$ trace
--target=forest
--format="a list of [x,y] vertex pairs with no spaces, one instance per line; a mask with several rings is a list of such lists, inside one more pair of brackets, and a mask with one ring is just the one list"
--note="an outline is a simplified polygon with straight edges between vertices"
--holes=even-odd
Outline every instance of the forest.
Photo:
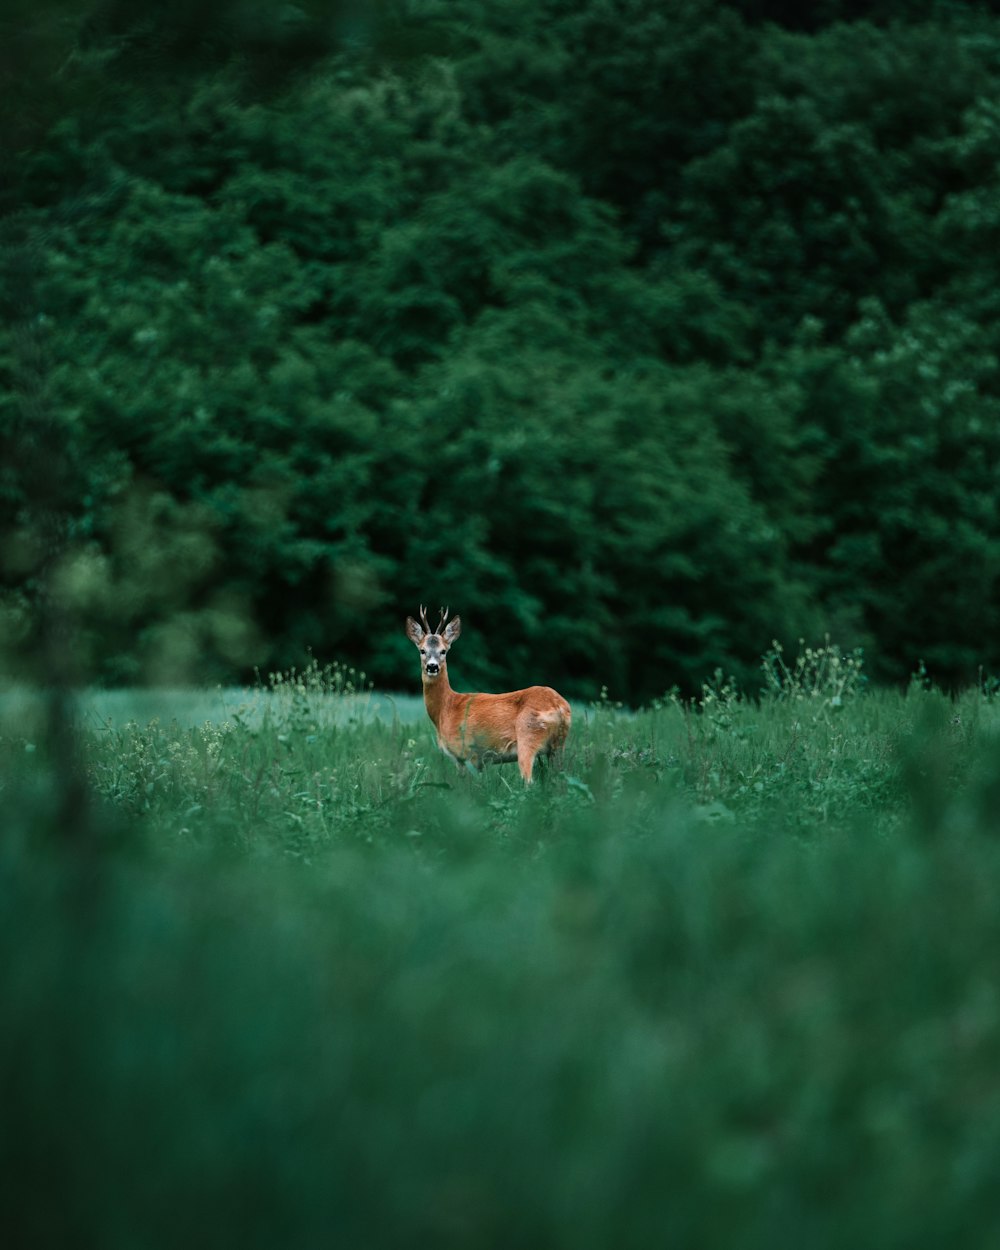
[[107,685],[234,681],[317,657],[355,665],[383,688],[411,688],[417,680],[401,620],[421,603],[450,604],[467,621],[461,680],[499,689],[543,677],[575,697],[611,696],[638,705],[720,668],[746,682],[767,647],[826,639],[863,654],[873,682],[903,685],[921,664],[945,687],[961,687],[1000,667],[1000,5],[910,0],[793,5],[774,0],[406,0],[158,5],[150,0],[10,0],[0,21],[0,71],[6,98],[0,144],[0,657],[8,671]]

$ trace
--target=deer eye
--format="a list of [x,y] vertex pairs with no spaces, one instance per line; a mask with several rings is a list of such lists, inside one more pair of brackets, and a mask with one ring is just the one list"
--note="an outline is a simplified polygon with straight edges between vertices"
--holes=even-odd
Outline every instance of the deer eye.
[[427,653],[426,652],[425,648],[421,647],[419,650],[421,655],[425,655]]

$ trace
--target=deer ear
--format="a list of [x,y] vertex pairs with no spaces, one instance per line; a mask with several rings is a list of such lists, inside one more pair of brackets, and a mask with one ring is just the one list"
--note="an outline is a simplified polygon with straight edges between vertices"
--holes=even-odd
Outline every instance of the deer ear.
[[419,646],[423,640],[425,632],[422,626],[411,617],[408,616],[406,622],[406,634],[415,645]]
[[460,635],[461,631],[461,624],[460,617],[455,616],[445,627],[443,632],[443,636],[446,642],[450,645],[455,642]]

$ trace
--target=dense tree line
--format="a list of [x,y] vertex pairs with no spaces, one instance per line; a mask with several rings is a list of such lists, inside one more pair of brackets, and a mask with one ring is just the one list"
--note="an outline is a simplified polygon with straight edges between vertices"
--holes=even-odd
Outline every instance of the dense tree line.
[[350,661],[391,687],[416,680],[399,617],[421,601],[450,602],[470,624],[462,645],[462,681],[518,684],[541,676],[579,695],[602,685],[633,701],[697,681],[718,664],[745,676],[772,639],[823,636],[866,649],[877,678],[903,680],[921,659],[944,682],[1000,668],[1000,281],[1000,19],[993,4],[830,2],[807,7],[703,0],[465,0],[260,6],[244,0],[205,6],[50,2],[32,7],[1,67],[19,105],[4,121],[0,296],[10,331],[0,346],[0,647],[26,664],[42,603],[60,616],[81,677],[122,681],[209,673],[227,678],[316,655]]

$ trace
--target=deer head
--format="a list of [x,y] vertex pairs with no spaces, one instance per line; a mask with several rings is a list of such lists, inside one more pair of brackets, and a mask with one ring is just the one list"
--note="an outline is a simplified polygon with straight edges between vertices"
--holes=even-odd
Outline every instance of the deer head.
[[406,627],[406,634],[420,650],[423,679],[432,681],[438,679],[445,667],[447,652],[460,635],[461,627],[460,616],[448,621],[448,608],[441,609],[440,620],[436,629],[432,632],[427,619],[426,608],[422,605],[420,609],[420,622],[407,616]]

